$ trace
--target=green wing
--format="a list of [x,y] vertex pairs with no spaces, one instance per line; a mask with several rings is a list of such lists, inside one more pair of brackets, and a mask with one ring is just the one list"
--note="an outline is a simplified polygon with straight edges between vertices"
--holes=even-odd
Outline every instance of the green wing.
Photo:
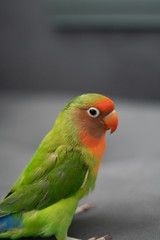
[[77,151],[69,147],[61,146],[56,151],[46,155],[42,163],[39,162],[35,160],[30,162],[28,166],[22,174],[5,199],[0,202],[0,211],[7,213],[11,213],[26,210],[41,209],[51,205],[63,198],[67,198],[76,192],[82,185],[84,181],[88,168],[82,156],[80,151]]

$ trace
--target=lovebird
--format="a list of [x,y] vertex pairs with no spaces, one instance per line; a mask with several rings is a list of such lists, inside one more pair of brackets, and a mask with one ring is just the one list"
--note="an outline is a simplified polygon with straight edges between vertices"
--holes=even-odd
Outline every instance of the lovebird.
[[82,197],[94,189],[97,176],[105,148],[105,131],[110,130],[112,134],[116,129],[118,124],[118,119],[113,101],[102,95],[90,93],[79,96],[74,99],[65,106],[60,113],[55,123],[53,128],[44,138],[29,163],[24,170],[9,192],[0,203],[0,238],[8,238],[15,239],[23,237],[35,237],[39,236],[44,237],[55,236],[57,240],[70,240],[76,239],[67,236],[68,229],[71,223],[79,201]]

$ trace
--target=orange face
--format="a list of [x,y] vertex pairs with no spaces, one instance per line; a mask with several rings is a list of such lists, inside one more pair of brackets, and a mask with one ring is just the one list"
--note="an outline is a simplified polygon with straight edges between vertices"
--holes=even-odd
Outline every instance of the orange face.
[[105,147],[105,131],[111,129],[111,133],[112,133],[116,130],[118,123],[118,118],[115,109],[114,104],[109,98],[105,97],[104,98],[100,100],[77,109],[76,111],[75,118],[77,120],[79,128],[79,133],[81,141],[92,153],[92,154],[100,160],[102,158]]
[[78,124],[80,131],[84,131],[92,137],[97,140],[103,136],[106,130],[107,130],[111,129],[111,133],[112,133],[116,130],[118,123],[118,118],[115,109],[114,104],[109,98],[105,97],[105,99],[96,102],[82,107],[83,108],[78,108],[76,111],[75,119],[77,119]]
[[118,118],[115,109],[113,101],[106,97],[102,95],[96,94],[85,94],[76,98],[67,105],[66,111],[68,107],[72,109],[72,115],[70,115],[73,121],[73,130],[75,129],[74,126],[76,126],[76,133],[78,133],[78,137],[80,141],[86,148],[91,154],[94,157],[98,160],[93,170],[93,172],[96,176],[98,171],[101,161],[105,148],[105,132],[110,129],[112,134],[116,130],[118,123]]

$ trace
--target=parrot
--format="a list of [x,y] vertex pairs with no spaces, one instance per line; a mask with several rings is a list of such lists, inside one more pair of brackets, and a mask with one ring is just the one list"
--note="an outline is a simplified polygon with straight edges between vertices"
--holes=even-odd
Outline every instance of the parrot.
[[29,163],[23,171],[18,179],[8,193],[0,203],[0,238],[8,238],[15,239],[23,237],[47,237],[54,236],[58,240],[73,240],[77,238],[68,237],[68,231],[78,205],[79,200],[89,193],[94,189],[99,169],[106,144],[105,141],[105,132],[109,129],[111,134],[115,131],[118,125],[118,118],[113,101],[109,98],[103,95],[94,93],[87,93],[79,96],[70,101],[61,111],[51,131],[45,136]]

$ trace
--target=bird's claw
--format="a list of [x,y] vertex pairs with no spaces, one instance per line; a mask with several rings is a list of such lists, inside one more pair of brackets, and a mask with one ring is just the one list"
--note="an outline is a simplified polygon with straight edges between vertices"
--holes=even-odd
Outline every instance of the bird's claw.
[[94,237],[87,240],[111,240],[112,239],[110,235],[105,235],[105,236],[98,238],[100,237]]
[[77,208],[75,212],[75,215],[82,213],[88,210],[94,206],[94,204],[90,203],[86,203],[88,204],[85,204]]

